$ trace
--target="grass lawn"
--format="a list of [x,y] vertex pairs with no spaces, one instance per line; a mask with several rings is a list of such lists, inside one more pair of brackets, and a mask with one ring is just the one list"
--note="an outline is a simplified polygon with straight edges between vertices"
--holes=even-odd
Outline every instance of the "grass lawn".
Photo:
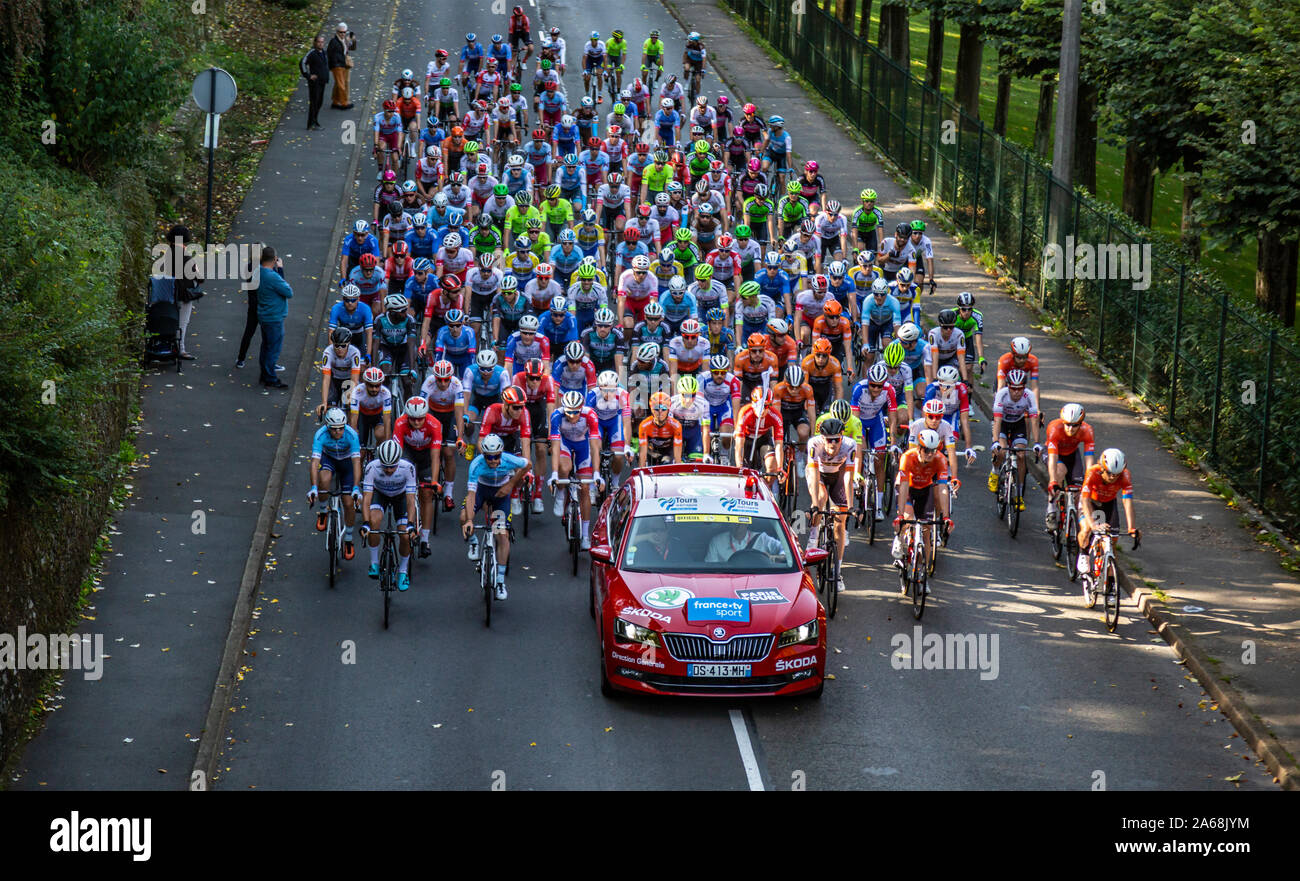
[[[1245,300],[1253,302],[1256,244],[1252,238],[1235,250],[1211,249],[1204,252],[1203,263]],[[1038,95],[1038,80],[1013,79],[1008,114],[1007,136],[1009,140],[1032,150]],[[1157,176],[1153,212],[1153,229],[1159,233],[1177,237],[1181,218],[1182,185],[1174,174]],[[1117,206],[1122,202],[1124,151],[1101,142],[1097,152],[1097,196]],[[926,73],[925,64],[929,38],[928,14],[918,13],[909,16],[911,72],[922,81]],[[986,43],[981,80],[981,119],[991,128],[994,117],[997,81],[997,59],[995,50]],[[942,91],[952,98],[959,41],[959,25],[950,20],[945,22]],[[875,46],[879,28],[880,3],[872,3],[871,41]]]

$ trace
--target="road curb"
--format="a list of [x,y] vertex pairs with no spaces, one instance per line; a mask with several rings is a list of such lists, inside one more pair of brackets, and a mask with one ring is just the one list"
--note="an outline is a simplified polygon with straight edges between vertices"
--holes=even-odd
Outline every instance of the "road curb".
[[[296,379],[290,396],[254,532],[200,739],[190,780],[190,789],[196,791],[211,790],[228,708],[252,619],[253,597],[259,587],[284,484],[289,459],[303,414],[302,408],[308,386],[313,376],[310,366],[315,360],[315,349],[325,320],[337,259],[330,243],[313,306],[314,311],[303,346]],[[347,223],[361,153],[362,139],[358,138],[354,147],[330,239],[331,243],[340,241]],[[377,41],[371,69],[372,82],[378,70],[392,32],[397,7],[394,3],[388,26]],[[291,112],[287,106],[282,115]]]
[[[1288,760],[1285,752],[1276,739],[1254,715],[1245,699],[1237,689],[1216,679],[1198,655],[1187,628],[1171,613],[1160,605],[1149,588],[1129,575],[1121,560],[1117,559],[1117,574],[1124,589],[1133,599],[1134,603],[1169,644],[1203,689],[1210,695],[1250,747],[1265,762],[1280,787],[1286,790],[1300,790],[1300,770]],[[746,96],[734,83],[724,59],[711,55],[710,62],[715,74],[739,100],[744,100]],[[972,398],[991,422],[992,409],[990,400],[983,390],[969,385]],[[683,30],[692,30],[672,0],[660,0],[663,6]],[[1039,464],[1027,462],[1027,467],[1045,492],[1049,483],[1045,467]],[[908,184],[914,183],[904,176]]]

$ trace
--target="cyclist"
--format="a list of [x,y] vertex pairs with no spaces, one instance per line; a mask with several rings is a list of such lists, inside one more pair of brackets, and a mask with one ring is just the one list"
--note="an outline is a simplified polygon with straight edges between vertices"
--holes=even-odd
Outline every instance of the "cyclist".
[[491,406],[501,400],[501,395],[511,383],[512,376],[498,364],[495,350],[487,349],[476,354],[474,365],[465,369],[461,380],[463,388],[470,393],[464,419],[467,458],[471,456],[476,427],[482,414]]
[[511,47],[500,34],[493,34],[491,40],[491,45],[487,48],[489,64],[495,63],[496,68],[503,80],[503,84],[511,79],[512,74],[511,65],[513,52]]
[[799,338],[801,343],[810,344],[811,340],[812,325],[822,316],[824,308],[830,303],[837,303],[834,298],[828,296],[829,279],[821,273],[811,277],[809,287],[797,293],[795,297],[795,335]]
[[855,243],[857,248],[863,251],[875,252],[883,238],[883,214],[876,206],[877,194],[874,189],[864,188],[860,193],[861,206],[854,211],[851,221],[856,236]]
[[[534,466],[544,468],[550,456],[549,428],[557,399],[555,386],[542,361],[535,358],[524,363],[523,369],[515,374],[514,385],[524,392],[532,435],[531,448]],[[533,498],[532,513],[541,514],[543,510],[540,491],[536,491]]]
[[477,341],[473,329],[465,327],[465,314],[459,309],[451,309],[445,314],[445,325],[438,330],[434,347],[436,360],[444,359],[452,363],[458,376],[463,374],[477,354]]
[[419,554],[422,559],[430,556],[430,527],[437,484],[441,469],[442,434],[440,421],[429,417],[429,406],[427,400],[416,395],[407,400],[404,414],[398,419],[394,429],[394,439],[401,444],[404,457],[414,465],[417,477],[421,522]]
[[920,331],[917,325],[909,321],[902,324],[896,331],[896,339],[903,352],[904,363],[910,370],[914,383],[914,390],[919,396],[934,378],[934,366],[930,359],[929,347],[918,343]]
[[[996,391],[993,404],[992,437],[993,466],[988,479],[989,490],[996,493],[999,488],[999,472],[1004,456],[1003,443],[1013,449],[1023,449],[1031,442],[1036,456],[1041,455],[1042,447],[1038,442],[1039,414],[1034,393],[1026,389],[1027,375],[1023,370],[1013,369],[1007,374],[1005,386]],[[1021,489],[1020,510],[1024,508],[1023,493],[1026,465],[1023,455],[1018,463],[1018,479]]]
[[684,120],[676,108],[672,98],[665,97],[660,100],[660,109],[655,113],[654,120],[657,141],[661,146],[672,147],[676,145]]
[[[577,278],[567,289],[566,296],[574,315],[580,336],[585,338],[586,332],[594,324],[599,325],[601,311],[607,311],[608,297],[606,288],[596,281],[597,273],[595,266],[583,263],[577,266],[574,274]],[[612,364],[618,350],[617,341],[603,342],[609,335],[599,337],[602,341],[599,345],[602,360],[607,356]],[[612,324],[613,315],[612,310],[609,314]],[[594,350],[591,354],[596,357]]]
[[476,33],[466,33],[466,45],[461,48],[459,69],[462,85],[468,90],[469,82],[478,74],[484,54],[483,46],[476,39]]
[[306,495],[309,507],[319,499],[316,523],[317,531],[325,531],[328,527],[328,497],[336,474],[342,494],[346,529],[344,535],[343,559],[352,560],[355,554],[353,538],[356,504],[361,501],[361,461],[360,442],[356,431],[347,424],[347,417],[342,409],[333,406],[325,414],[325,424],[314,434],[310,470],[310,487]]
[[[560,122],[568,112],[569,107],[566,94],[561,90],[558,79],[544,79],[543,87],[534,106],[539,114],[539,123],[544,126],[553,126]],[[575,120],[581,129],[584,118],[583,111],[579,110],[575,115]]]
[[730,361],[734,355],[736,347],[735,335],[730,327],[726,327],[726,314],[721,307],[715,307],[706,311],[705,316],[706,327],[705,332],[710,355],[723,355]]
[[[571,390],[561,397],[560,408],[552,413],[550,423],[551,461],[552,471],[548,483],[554,498],[554,512],[556,517],[563,517],[566,494],[558,492],[557,480],[573,477],[584,479],[593,477],[593,462],[598,461],[601,447],[601,437],[595,412],[585,404],[585,394]],[[590,484],[580,484],[581,523],[581,550],[590,550],[590,529],[591,501]],[[594,477],[598,489],[602,481],[597,473]]]
[[763,158],[763,170],[766,174],[769,170],[778,176],[788,174],[790,170],[786,165],[792,152],[792,139],[785,129],[783,116],[773,115],[767,121],[768,129],[764,135]]
[[783,381],[777,383],[771,390],[771,400],[779,404],[782,417],[784,441],[796,445],[796,468],[804,465],[804,453],[816,414],[814,407],[814,395],[811,387],[807,382],[802,368],[795,363],[785,368]]
[[[552,236],[559,236],[561,232],[567,230],[572,224],[574,216],[572,204],[568,199],[563,198],[561,186],[553,184],[545,189],[545,199],[540,207],[540,211],[546,222],[548,233]],[[574,256],[572,268],[576,268],[576,264],[581,255]]]
[[[837,399],[831,402],[826,412],[819,416],[814,426],[814,431],[819,432],[823,423],[832,419],[839,420],[843,426],[843,433],[846,439],[852,440],[856,449],[855,464],[855,485],[862,485],[866,482],[864,437],[862,423],[854,413],[850,403],[844,399]],[[875,520],[883,519],[882,506],[877,503]],[[877,468],[876,472],[878,481],[882,477],[881,468]]]
[[[884,278],[880,269],[876,264],[876,254],[872,251],[861,251],[855,259],[855,264],[849,271],[848,275],[854,286],[857,309],[860,315],[864,307],[864,301],[871,295],[875,280]],[[888,293],[888,281],[884,284]]]
[[570,391],[577,391],[583,394],[584,400],[587,392],[596,387],[597,378],[595,368],[579,341],[575,339],[567,343],[563,348],[563,357],[557,358],[552,369],[552,377],[560,394]]
[[916,263],[916,274],[921,277],[922,282],[926,278],[935,281],[933,252],[931,240],[923,234],[926,226],[924,221],[917,219],[910,223],[908,229],[908,237],[901,254],[901,258]]
[[588,227],[585,220],[587,204],[586,197],[587,192],[585,167],[579,163],[576,151],[564,154],[556,172],[556,183],[560,188],[561,196],[583,210],[584,226],[587,230],[585,237],[580,233],[579,244],[585,254],[594,252],[597,237],[603,245],[603,231],[593,220]]
[[684,91],[676,75],[669,75],[660,88],[660,96],[661,100],[668,100],[672,102],[672,109],[680,113],[684,96]]
[[849,372],[853,373],[852,327],[851,322],[843,317],[841,304],[835,298],[828,298],[828,302],[822,307],[822,315],[813,321],[812,336],[814,344],[821,339],[830,342],[833,355],[848,368]]
[[699,383],[699,393],[709,403],[709,423],[711,432],[720,432],[730,435],[735,417],[740,411],[740,382],[730,370],[730,359],[724,355],[714,355],[710,357],[709,372]]
[[604,370],[598,375],[596,387],[586,393],[586,404],[596,415],[603,449],[608,449],[612,452],[610,492],[616,491],[619,484],[619,477],[626,463],[626,441],[631,435],[631,415],[629,393],[619,385],[619,374],[611,370]]
[[750,397],[752,390],[761,387],[765,390],[774,377],[779,377],[776,355],[767,348],[768,339],[765,334],[756,332],[750,334],[747,339],[747,347],[744,353],[737,353],[735,368],[740,377],[742,398]]
[[[829,400],[834,396],[838,396],[842,388],[843,378],[841,363],[833,354],[833,348],[829,340],[820,337],[813,344],[811,353],[804,357],[800,365],[808,379],[814,394],[814,410],[820,414],[824,411]],[[848,419],[842,419],[846,424]]]
[[778,374],[783,373],[788,365],[793,364],[798,365],[800,348],[793,337],[789,333],[789,328],[787,323],[784,319],[774,318],[767,322],[767,348],[775,355]]
[[[405,127],[401,117],[397,112],[397,103],[391,99],[385,99],[382,105],[382,111],[372,118],[374,136],[373,153],[377,163],[378,171],[383,172],[385,168],[386,153],[391,156],[400,156],[404,141]],[[388,161],[395,164],[397,159],[389,159]]]
[[928,337],[931,359],[940,372],[945,367],[950,367],[959,372],[962,382],[969,385],[968,364],[965,335],[956,328],[957,314],[956,309],[946,308],[941,310],[938,315],[938,325],[930,330]]
[[[922,408],[922,416],[909,424],[906,445],[910,448],[916,445],[920,432],[927,429],[937,432],[940,438],[940,450],[948,459],[949,472],[952,476],[952,488],[954,499],[961,482],[955,476],[957,469],[957,460],[955,447],[956,436],[952,425],[943,418],[943,402],[936,398],[925,402]],[[973,462],[975,451],[967,447],[966,455],[969,462]]]
[[443,76],[438,79],[438,86],[429,93],[428,100],[430,111],[429,117],[436,119],[445,126],[449,122],[457,123],[461,117],[458,92],[453,86],[451,77]]
[[693,89],[698,90],[707,62],[707,52],[701,41],[701,35],[697,32],[693,31],[688,34],[682,56],[683,77],[692,81]]
[[658,301],[652,301],[646,305],[643,313],[645,318],[632,330],[630,338],[630,345],[634,347],[649,343],[653,343],[661,347],[666,346],[672,337],[671,328],[664,320],[665,311]]
[[426,97],[432,93],[434,84],[451,75],[451,65],[449,60],[449,54],[446,49],[438,48],[433,59],[429,61],[426,69],[425,86]]
[[[536,317],[531,315],[529,301],[519,292],[518,281],[513,275],[507,275],[502,278],[500,291],[494,298],[491,306],[492,324],[492,337],[495,341],[495,345],[506,357],[506,367],[508,371],[512,369],[513,351],[512,344],[517,344],[518,331],[522,329],[526,317],[536,322]],[[534,322],[532,332],[535,338],[537,326]]]
[[[420,118],[423,107],[420,99],[417,95],[413,79],[408,79],[409,84],[402,87],[400,91],[395,93],[395,103],[398,114],[401,118],[407,141],[417,141],[421,128]],[[408,70],[403,74],[412,72]],[[404,81],[400,78],[398,82]]]
[[668,291],[659,296],[659,304],[663,310],[665,323],[671,336],[676,334],[684,321],[695,317],[698,313],[697,306],[694,296],[688,294],[685,279],[680,276],[676,276],[670,280]]
[[330,344],[322,351],[321,366],[322,375],[321,402],[317,409],[318,418],[322,417],[329,408],[341,406],[344,399],[344,387],[350,382],[350,387],[356,387],[360,380],[361,353],[353,343],[353,332],[345,325],[332,327]]
[[567,299],[561,293],[556,293],[550,301],[549,306],[539,317],[541,333],[549,340],[551,349],[558,353],[570,342],[578,340],[578,329],[576,321],[570,312]]
[[855,385],[850,396],[851,407],[861,422],[865,433],[864,446],[874,451],[876,457],[877,491],[877,512],[883,509],[884,467],[885,448],[896,435],[899,423],[898,407],[893,385],[888,382],[888,372],[884,364],[874,364],[867,372],[867,376]]
[[818,253],[818,243],[812,235],[815,230],[815,223],[809,218],[809,204],[801,197],[799,184],[795,180],[786,184],[786,194],[776,202],[776,212],[781,224],[781,236],[785,239],[784,250],[788,253],[797,251],[802,258],[803,270],[802,274],[806,274],[807,266],[813,263]]
[[377,367],[369,367],[362,375],[362,383],[353,387],[349,404],[351,426],[358,435],[362,447],[380,443],[391,435],[392,419],[392,394],[384,384],[384,373]]
[[[505,452],[520,456],[526,461],[532,461],[531,440],[533,432],[525,391],[514,385],[508,385],[502,393],[500,401],[489,406],[482,417],[480,435],[483,439],[480,445],[480,452],[488,436],[495,435],[502,440]],[[517,489],[511,500],[511,514],[522,514],[522,504]]]
[[379,177],[381,182],[373,192],[372,226],[376,231],[380,230],[380,218],[388,216],[390,208],[395,205],[401,206],[402,192],[396,181],[396,173],[391,169],[386,169]]
[[[1102,452],[1099,462],[1088,468],[1084,478],[1080,495],[1079,542],[1080,551],[1077,561],[1077,569],[1089,583],[1092,577],[1088,559],[1094,518],[1109,525],[1113,531],[1119,523],[1117,499],[1122,500],[1128,535],[1136,534],[1131,476],[1126,467],[1126,455],[1118,448],[1108,448]],[[1088,584],[1085,582],[1083,594],[1088,597]]]
[[882,359],[887,371],[887,380],[894,389],[897,403],[901,411],[900,420],[910,421],[912,412],[911,403],[914,398],[914,381],[911,369],[905,361],[905,348],[896,340],[886,346],[882,354]]
[[956,327],[961,330],[965,338],[967,373],[969,377],[971,368],[978,358],[979,373],[984,374],[986,362],[983,347],[983,317],[981,312],[974,308],[975,299],[971,292],[965,291],[958,294]]
[[[905,549],[901,534],[902,519],[927,519],[937,513],[943,518],[944,534],[953,529],[948,491],[949,475],[947,458],[939,453],[940,439],[938,433],[926,428],[918,435],[916,447],[907,451],[901,459],[897,479],[900,503],[899,513],[893,522],[895,535],[891,551],[896,566],[901,568]],[[929,593],[928,582],[923,589]]]
[[732,461],[736,466],[752,468],[770,476],[769,487],[775,491],[777,478],[784,470],[784,446],[774,442],[774,432],[782,426],[783,419],[775,401],[766,401],[764,389],[755,387],[749,393],[749,402],[741,409],[733,439]]
[[[842,561],[846,542],[846,521],[856,467],[860,457],[855,442],[844,434],[844,423],[835,417],[820,422],[819,433],[809,444],[805,477],[813,508],[824,509],[833,504],[837,510],[834,527],[839,557]],[[817,547],[818,529],[822,514],[812,513],[809,524],[808,550]],[[836,588],[839,592],[845,590],[843,578],[839,577]]]
[[619,279],[618,294],[618,317],[620,324],[631,331],[635,322],[643,320],[646,307],[657,295],[657,282],[649,272],[649,258],[643,254],[632,257],[630,268],[622,273]]
[[559,27],[554,26],[549,29],[549,36],[551,45],[556,57],[556,63],[560,74],[563,75],[566,71],[567,64],[566,59],[566,42],[563,38]]
[[1026,373],[1036,401],[1039,397],[1039,364],[1037,356],[1032,354],[1030,340],[1026,337],[1021,336],[1013,338],[1010,350],[999,358],[997,368],[997,390],[1001,390],[1006,384],[1011,371],[1020,370]]
[[600,38],[599,32],[592,30],[589,40],[583,47],[583,84],[584,94],[591,94],[591,81],[594,76],[596,83],[595,90],[597,97],[603,100],[599,95],[603,74],[602,67],[606,52],[606,44]]
[[1049,480],[1047,508],[1045,516],[1046,526],[1049,532],[1057,526],[1056,494],[1063,486],[1080,485],[1085,474],[1094,464],[1094,435],[1092,427],[1084,420],[1085,415],[1084,408],[1076,403],[1069,403],[1061,408],[1060,417],[1049,424],[1046,431],[1047,469]]
[[510,500],[531,469],[530,463],[524,458],[504,452],[504,446],[501,438],[493,434],[483,438],[482,451],[471,463],[468,474],[466,498],[461,514],[462,535],[469,541],[468,559],[479,560],[480,550],[474,532],[474,518],[485,505],[493,509],[487,516],[492,526],[493,539],[496,549],[495,600],[500,601],[507,599],[506,578],[508,569],[510,542],[507,524]]
[[420,397],[426,401],[433,416],[438,421],[442,440],[441,445],[439,472],[443,490],[443,509],[450,512],[454,505],[452,495],[455,479],[455,448],[464,444],[457,431],[463,420],[465,404],[464,388],[452,363],[445,360],[435,362],[421,389]]
[[342,288],[340,302],[335,303],[330,312],[328,328],[332,334],[338,327],[351,331],[349,341],[359,341],[363,332],[365,353],[361,353],[363,358],[370,349],[373,325],[372,313],[368,305],[361,302],[361,291],[356,285],[348,284]]
[[402,458],[401,444],[390,438],[378,446],[375,459],[366,466],[363,479],[363,507],[368,513],[368,522],[361,526],[363,538],[368,535],[370,555],[369,577],[376,580],[379,576],[379,547],[385,512],[391,509],[399,532],[399,569],[397,585],[400,592],[409,589],[408,569],[412,540],[415,535],[416,500],[417,488],[415,468],[410,461]]
[[534,44],[531,38],[530,23],[528,16],[524,12],[522,6],[514,6],[509,23],[508,34],[511,52],[518,56],[522,47],[524,53],[520,60],[521,70],[532,54]]
[[[926,387],[924,401],[938,400],[944,407],[943,420],[956,432],[959,426],[965,446],[969,451],[971,444],[971,436],[969,424],[969,399],[968,386],[958,381],[957,368],[951,365],[946,365],[938,368],[935,381]],[[970,450],[968,457],[974,454]]]
[[676,382],[679,375],[693,375],[706,370],[710,352],[708,339],[701,334],[702,326],[696,318],[688,317],[680,323],[680,334],[673,337],[666,346],[670,375]]
[[622,91],[622,78],[628,47],[622,30],[614,29],[609,40],[605,44],[605,60],[606,76],[613,77],[615,84],[615,91]]
[[896,225],[893,237],[881,241],[877,253],[877,259],[883,275],[888,281],[893,282],[899,270],[909,265],[909,258],[903,255],[909,243],[909,226],[905,223],[900,223]]
[[661,357],[662,346],[655,342],[645,342],[635,346],[635,353],[628,366],[628,387],[632,400],[632,422],[639,426],[640,421],[647,413],[646,404],[649,395],[657,391],[670,391],[672,387],[667,364]]
[[902,320],[898,300],[890,293],[888,283],[882,278],[877,278],[872,284],[870,299],[865,301],[862,312],[863,322],[866,328],[866,341],[861,353],[869,366],[875,362],[876,354],[891,344],[891,336],[897,328],[902,328]]
[[707,400],[699,394],[699,383],[694,375],[685,373],[677,379],[677,394],[671,398],[669,416],[680,424],[682,436],[682,460],[701,460],[706,463],[712,462],[709,424],[710,420],[710,406]]
[[415,345],[418,329],[409,312],[409,303],[403,294],[389,294],[384,299],[384,313],[376,320],[372,343],[371,362],[380,365],[388,376],[399,374],[405,379],[411,375],[411,369],[414,363]]
[[363,253],[371,253],[378,259],[381,255],[378,238],[370,233],[370,224],[364,220],[357,220],[353,226],[353,230],[344,237],[340,252],[340,278],[348,279],[353,268],[359,265],[360,258]]
[[658,392],[651,395],[649,401],[650,415],[641,421],[638,428],[639,453],[638,468],[667,463],[678,464],[682,463],[683,435],[681,423],[671,415],[671,400],[667,394]]
[[660,38],[660,33],[658,29],[652,29],[643,44],[641,63],[641,72],[643,76],[647,76],[652,80],[662,75],[665,50],[664,44]]
[[817,244],[816,267],[820,272],[829,261],[839,261],[844,257],[847,245],[847,220],[841,213],[841,205],[837,200],[831,199],[826,201],[825,210],[815,216],[815,240]]

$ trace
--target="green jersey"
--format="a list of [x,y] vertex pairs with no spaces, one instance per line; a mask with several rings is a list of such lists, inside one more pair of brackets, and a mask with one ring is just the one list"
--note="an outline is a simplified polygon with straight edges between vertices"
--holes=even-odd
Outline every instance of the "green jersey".
[[520,211],[516,204],[507,211],[504,222],[513,235],[517,236],[523,233],[529,219],[534,218],[541,219],[541,215],[535,206],[529,205],[526,211]]
[[661,168],[652,163],[643,170],[642,177],[648,192],[656,193],[664,191],[673,174],[673,168],[665,163]]
[[606,42],[606,55],[610,62],[617,64],[621,62],[626,54],[627,50],[627,44],[626,40],[622,40],[616,41],[611,39]]
[[471,238],[470,242],[476,256],[487,253],[493,253],[502,247],[502,237],[492,226],[485,229],[478,229]]
[[545,262],[549,259],[552,243],[549,235],[543,231],[538,231],[532,244],[531,251],[541,262]]
[[743,208],[749,226],[764,225],[773,209],[772,201],[765,199],[760,199],[756,196],[751,196],[744,201]]
[[859,207],[852,216],[852,223],[860,237],[866,237],[880,228],[884,224],[883,215],[877,207],[869,210]]
[[560,198],[553,204],[549,199],[542,204],[542,213],[548,223],[555,224],[567,224],[572,222],[574,218],[572,204],[568,199]]
[[958,311],[958,318],[955,326],[963,332],[966,342],[970,344],[974,334],[982,334],[983,328],[982,313],[978,310],[972,310],[970,318],[963,318]]
[[800,197],[792,197],[788,196],[782,198],[779,204],[779,212],[782,220],[788,223],[798,222],[808,216],[808,204]]
[[647,39],[643,44],[643,54],[647,56],[651,59],[662,58],[664,51],[664,43],[660,40],[655,40]]

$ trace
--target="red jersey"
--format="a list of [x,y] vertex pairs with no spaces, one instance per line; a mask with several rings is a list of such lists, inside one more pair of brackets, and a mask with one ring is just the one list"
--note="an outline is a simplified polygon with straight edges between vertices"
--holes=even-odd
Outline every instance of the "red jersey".
[[410,278],[413,274],[414,261],[409,255],[399,264],[392,255],[385,261],[385,270],[387,279],[399,279],[404,280]]
[[436,317],[440,320],[452,309],[464,310],[462,294],[458,292],[451,300],[446,299],[446,291],[441,291],[438,295],[428,297],[425,313],[425,318],[430,319]]
[[1092,428],[1084,421],[1072,438],[1065,431],[1065,423],[1059,418],[1049,423],[1047,431],[1047,450],[1062,455],[1069,455],[1075,452],[1082,443],[1086,455],[1094,455],[1094,438]]
[[[1014,360],[1014,353],[1008,352],[1000,357],[998,363],[997,377],[999,381],[1004,381],[1008,372],[1013,369],[1017,369]],[[1030,380],[1038,380],[1038,357],[1032,354],[1028,354],[1025,366],[1018,368],[1023,370],[1027,373]]]
[[416,450],[426,450],[442,447],[442,434],[440,421],[432,416],[424,416],[422,425],[417,428],[412,425],[407,415],[403,414],[396,422],[393,436],[405,449]]
[[949,478],[947,457],[937,452],[932,456],[929,463],[921,463],[917,448],[912,448],[905,453],[899,465],[899,475],[908,486],[914,489],[924,489],[935,483],[947,484]]
[[1117,479],[1108,483],[1101,477],[1102,465],[1098,463],[1089,468],[1085,476],[1082,486],[1081,496],[1098,503],[1107,503],[1113,501],[1117,495],[1123,498],[1132,498],[1132,491],[1131,478],[1128,469],[1124,469]]
[[756,411],[753,404],[747,404],[742,407],[737,430],[739,435],[743,437],[768,435],[783,425],[783,421],[779,410],[774,403],[770,403],[762,416],[762,424],[759,426],[759,415]]
[[548,404],[554,404],[557,399],[557,394],[553,379],[550,375],[543,375],[536,391],[529,391],[525,372],[520,371],[514,375],[513,384],[524,392],[529,404],[543,401]]
[[489,406],[482,420],[480,431],[480,437],[488,434],[507,435],[517,435],[523,437],[531,437],[531,422],[527,407],[521,408],[518,418],[512,419],[506,415],[503,404],[499,402]]
[[508,33],[512,35],[519,34],[525,35],[529,33],[530,29],[529,17],[525,14],[520,14],[516,15],[512,14],[510,20]]

